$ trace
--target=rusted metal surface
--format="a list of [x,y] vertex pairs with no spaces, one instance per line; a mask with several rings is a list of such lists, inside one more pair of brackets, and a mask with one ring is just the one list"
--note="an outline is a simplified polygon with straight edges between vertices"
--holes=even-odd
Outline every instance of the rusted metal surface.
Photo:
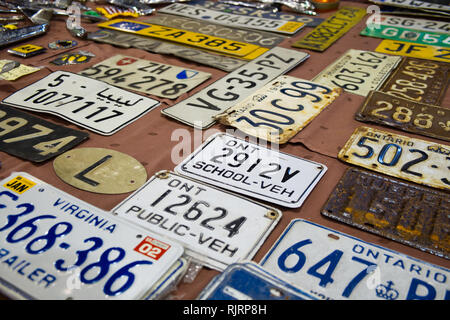
[[448,193],[431,189],[355,168],[351,168],[346,171],[320,212],[325,216],[356,227],[445,258],[450,259],[450,198]]

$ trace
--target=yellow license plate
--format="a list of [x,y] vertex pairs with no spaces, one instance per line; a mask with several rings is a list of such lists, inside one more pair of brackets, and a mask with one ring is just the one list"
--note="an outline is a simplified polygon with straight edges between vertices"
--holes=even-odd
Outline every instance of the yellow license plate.
[[317,51],[324,51],[332,44],[341,37],[362,19],[366,14],[366,9],[354,7],[342,7],[342,8],[319,25],[304,37],[297,41],[292,45],[293,47],[310,49]]
[[146,36],[162,39],[183,44],[226,54],[239,57],[244,57],[262,47],[255,45],[212,36],[200,33],[157,25],[123,19],[117,19],[98,24],[99,27],[111,29]]
[[446,62],[450,62],[450,48],[439,47],[422,44],[418,44],[400,41],[390,40],[385,39],[378,46],[375,51],[389,54],[394,55],[398,55],[417,58]]

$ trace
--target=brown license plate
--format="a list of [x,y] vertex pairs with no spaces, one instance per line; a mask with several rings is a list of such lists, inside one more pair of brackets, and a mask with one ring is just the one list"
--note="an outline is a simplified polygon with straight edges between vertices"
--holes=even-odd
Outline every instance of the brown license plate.
[[355,168],[350,168],[345,173],[330,196],[321,213],[326,216],[356,227],[422,250],[449,259],[450,255],[450,219],[449,215],[450,209],[450,199],[447,193],[416,185]]
[[368,96],[360,109],[356,112],[355,117],[357,120],[365,122],[372,122],[389,126],[405,131],[439,139],[450,141],[450,110],[442,107],[425,104],[406,99],[401,98],[382,92],[376,91],[372,91]]
[[405,57],[398,67],[385,82],[380,90],[381,91],[403,98],[423,103],[435,105],[439,105],[444,97],[448,84],[450,73],[450,63],[426,60],[415,58]]

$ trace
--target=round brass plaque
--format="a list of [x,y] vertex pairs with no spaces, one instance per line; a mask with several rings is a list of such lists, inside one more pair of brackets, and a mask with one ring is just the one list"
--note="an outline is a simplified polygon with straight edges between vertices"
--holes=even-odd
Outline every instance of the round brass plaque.
[[142,164],[132,157],[126,154],[113,150],[101,148],[79,148],[68,151],[55,158],[53,163],[54,169],[59,178],[65,182],[77,188],[88,191],[105,194],[117,194],[131,192],[142,186],[147,181],[147,173]]

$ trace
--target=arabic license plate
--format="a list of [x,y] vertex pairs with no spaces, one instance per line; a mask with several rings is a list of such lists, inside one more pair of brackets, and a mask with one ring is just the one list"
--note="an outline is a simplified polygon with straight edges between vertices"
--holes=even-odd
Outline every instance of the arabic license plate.
[[196,6],[179,3],[175,3],[158,10],[158,12],[183,16],[195,19],[203,20],[218,24],[236,27],[246,29],[246,28],[269,31],[290,35],[294,34],[305,26],[305,24],[301,22],[291,21],[286,21],[275,19],[258,18],[254,17],[238,15],[229,13],[225,13]]
[[295,219],[289,225],[268,253],[260,263],[263,267],[289,282],[311,292],[331,299],[374,300],[384,299],[389,300],[437,299],[439,300],[448,299],[449,292],[448,287],[449,270],[361,240],[305,220]]
[[322,52],[324,51],[353,27],[366,15],[366,9],[354,7],[342,7],[334,14],[328,18],[305,36],[292,44],[293,47],[309,49]]
[[161,237],[149,234],[146,230],[119,220],[110,214],[71,196],[25,173],[15,173],[1,182],[0,193],[0,235],[1,239],[0,252],[0,289],[10,297],[25,299],[133,299],[142,299],[148,291],[180,257],[183,253],[183,248],[179,245]]
[[325,165],[266,148],[230,135],[221,133],[214,135],[175,168],[176,172],[189,177],[255,198],[291,208],[299,208],[303,202],[328,169]]
[[450,259],[450,241],[448,227],[450,222],[448,214],[450,207],[450,199],[446,192],[440,191],[395,179],[378,174],[365,171],[355,168],[350,168],[345,173],[320,212],[326,216],[359,228],[437,255]]
[[450,151],[450,147],[443,145],[366,127],[358,127],[343,148],[339,151],[338,157],[343,161],[392,176],[398,177],[403,179],[441,189],[450,189],[449,171]]
[[53,114],[61,117],[80,126],[102,135],[111,135],[159,105],[159,101],[135,94],[108,84],[102,81],[93,79],[65,71],[56,71],[24,88],[15,92],[4,99],[3,103],[16,107],[29,110]]
[[219,121],[223,124],[230,125],[237,128],[241,131],[256,137],[272,142],[281,144],[285,143],[308,124],[326,107],[339,95],[341,89],[323,86],[313,82],[289,76],[280,76],[242,101],[226,111],[223,115],[219,115]]
[[402,98],[433,105],[439,105],[444,98],[450,76],[450,64],[444,62],[424,60],[421,59],[405,57],[397,68],[383,84],[380,90],[389,94]]
[[215,123],[214,117],[241,101],[258,89],[262,87],[273,79],[285,73],[310,56],[306,53],[287,49],[279,47],[275,47],[259,57],[213,83],[201,91],[178,103],[170,107],[163,109],[162,113],[167,116],[194,127],[204,129],[209,127]]
[[268,272],[264,268],[253,262],[242,262],[230,265],[228,268],[210,282],[202,291],[197,299],[200,300],[290,300],[314,300],[318,299],[301,290]]
[[367,19],[367,24],[369,25],[377,23],[384,26],[392,26],[411,29],[416,30],[428,32],[438,32],[443,33],[450,32],[450,23],[436,20],[430,20],[414,18],[385,15],[378,16],[374,15]]
[[402,41],[399,41],[384,39],[378,46],[375,51],[388,54],[394,55],[398,55],[417,58],[446,62],[450,62],[450,48],[440,47],[428,45],[420,44],[415,44]]
[[391,72],[401,60],[401,58],[367,51],[351,49],[313,78],[315,82],[334,87],[338,86],[348,92],[360,95],[365,96],[372,90],[375,90],[381,86],[384,80],[388,77]]
[[281,211],[209,186],[194,181],[168,171],[161,171],[154,176],[142,187],[112,210],[117,215],[144,228],[172,239],[182,244],[185,248],[187,254],[204,265],[219,270],[223,270],[230,264],[242,259],[251,259],[265,239],[281,218]]
[[0,150],[7,153],[29,161],[38,162],[42,162],[52,158],[74,147],[89,137],[88,133],[76,130],[50,122],[27,113],[5,105],[0,105],[0,126],[2,130],[0,142]]
[[421,103],[396,97],[392,95],[377,91],[374,91],[369,94],[361,108],[356,112],[355,117],[357,120],[365,122],[372,122],[389,126],[405,131],[448,141],[450,141],[450,110],[446,108]]
[[217,37],[210,36],[200,33],[184,30],[172,28],[124,19],[118,19],[97,24],[100,27],[125,32],[162,39],[174,42],[209,50],[216,52],[225,53],[234,56],[243,57],[260,48],[259,46]]
[[408,8],[413,9],[426,9],[441,11],[450,11],[450,6],[442,4],[434,3],[425,1],[407,0],[400,1],[396,0],[371,0],[371,2],[382,5],[387,6],[391,6]]

